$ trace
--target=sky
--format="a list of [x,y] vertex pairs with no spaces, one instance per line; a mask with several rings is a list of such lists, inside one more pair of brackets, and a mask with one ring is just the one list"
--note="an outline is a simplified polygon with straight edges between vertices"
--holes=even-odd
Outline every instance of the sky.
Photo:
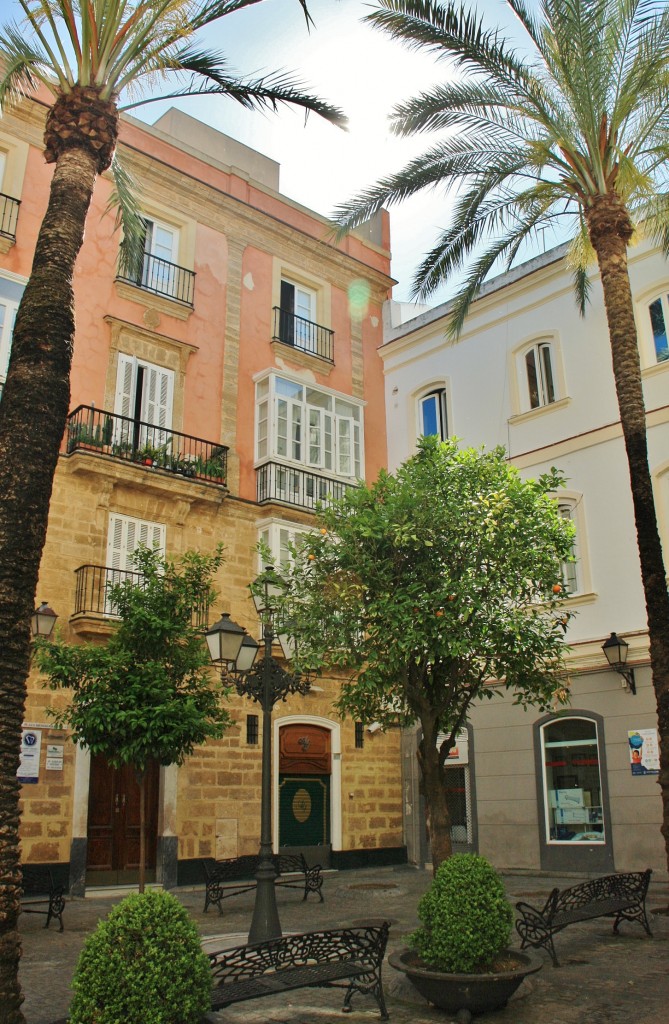
[[[151,124],[172,104],[280,163],[280,191],[287,196],[327,217],[337,206],[422,153],[435,141],[431,134],[401,140],[390,134],[387,117],[393,106],[444,80],[445,68],[430,52],[412,52],[360,20],[374,5],[363,0],[307,0],[316,27],[308,29],[298,0],[264,0],[225,17],[198,39],[208,48],[224,53],[235,72],[251,77],[280,70],[289,71],[312,92],[342,108],[350,120],[347,133],[311,113],[305,124],[304,113],[284,106],[277,114],[244,110],[237,102],[221,97],[200,97],[151,103],[131,109],[132,115]],[[409,302],[413,272],[448,222],[451,199],[432,189],[391,208],[392,275],[397,279],[392,298]],[[477,9],[487,14],[491,25],[501,25],[513,36],[519,32],[503,0],[478,0]],[[22,17],[18,0],[0,0],[0,20]],[[435,305],[451,297],[457,281],[435,292],[429,303]]]

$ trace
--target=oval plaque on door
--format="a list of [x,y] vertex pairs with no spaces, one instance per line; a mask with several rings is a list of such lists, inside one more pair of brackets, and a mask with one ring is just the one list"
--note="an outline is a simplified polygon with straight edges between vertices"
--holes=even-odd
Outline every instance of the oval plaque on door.
[[292,811],[296,820],[301,823],[305,822],[309,817],[311,813],[312,803],[310,795],[306,789],[301,788],[296,791],[292,801]]

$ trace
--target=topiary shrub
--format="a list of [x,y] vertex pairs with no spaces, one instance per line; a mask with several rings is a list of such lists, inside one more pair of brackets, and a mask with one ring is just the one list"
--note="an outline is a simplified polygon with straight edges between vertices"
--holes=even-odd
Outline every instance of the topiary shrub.
[[409,937],[410,944],[426,964],[448,973],[469,973],[484,972],[499,953],[506,949],[510,937],[513,919],[512,908],[506,897],[501,879],[485,858],[472,854],[456,854],[440,865],[430,887],[418,903],[418,915],[423,925]]
[[198,931],[180,902],[166,892],[150,891],[128,896],[101,921],[82,949],[72,984],[74,994],[69,1013],[69,1024],[198,1024],[209,1008],[212,982],[208,958],[202,951]]

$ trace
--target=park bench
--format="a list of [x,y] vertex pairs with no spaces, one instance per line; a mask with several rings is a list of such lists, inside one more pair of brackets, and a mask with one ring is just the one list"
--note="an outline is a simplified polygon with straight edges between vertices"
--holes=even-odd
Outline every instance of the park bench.
[[60,924],[59,932],[63,932],[63,925],[62,914],[65,906],[64,887],[55,884],[51,870],[39,865],[22,865],[22,890],[21,905],[23,913],[32,913],[45,914],[47,918],[45,928],[49,927],[52,918],[56,918]]
[[374,995],[383,1021],[388,1019],[382,984],[381,970],[388,938],[389,922],[378,926],[354,927],[285,936],[260,943],[240,946],[209,954],[214,984],[211,1000],[211,1010],[216,1011],[232,1004],[307,987],[337,987],[346,989],[342,1012],[351,1012],[351,1000],[355,992]]
[[559,966],[553,943],[553,936],[569,925],[601,917],[614,917],[613,932],[617,933],[621,920],[638,921],[644,928],[648,935],[652,935],[645,910],[645,901],[652,871],[648,869],[644,872],[623,873],[610,875],[585,882],[561,891],[558,887],[552,890],[543,908],[539,910],[524,902],[518,902],[516,906],[521,916],[516,922],[516,928],[522,940],[521,949],[530,946],[535,948],[544,947],[550,955],[555,967]]
[[[225,899],[256,889],[256,881],[254,877],[259,857],[252,855],[247,855],[232,859],[217,861],[205,858],[201,861],[205,882],[205,892],[204,913],[210,905],[214,903],[222,914],[221,902]],[[303,890],[303,901],[312,893],[316,893],[323,903],[322,887],[323,881],[320,865],[309,866],[303,855],[281,855],[272,855],[277,876],[274,885]]]

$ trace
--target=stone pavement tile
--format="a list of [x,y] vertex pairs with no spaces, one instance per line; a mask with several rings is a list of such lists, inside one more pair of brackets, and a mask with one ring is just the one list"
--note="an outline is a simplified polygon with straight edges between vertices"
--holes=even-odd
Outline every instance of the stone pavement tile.
[[[505,1009],[482,1018],[492,1024],[646,1024],[666,1024],[669,1019],[669,917],[654,915],[651,922],[654,938],[648,938],[638,924],[622,923],[620,936],[613,936],[610,921],[600,919],[567,928],[554,939],[562,967],[555,970],[544,952],[535,954],[545,964],[539,973],[526,980]],[[283,932],[312,930],[389,919],[392,923],[388,951],[404,947],[408,934],[417,926],[416,904],[431,881],[429,873],[405,866],[328,873],[324,888],[325,902],[302,902],[298,891],[279,890],[277,901]],[[26,995],[24,1011],[28,1024],[49,1024],[65,1017],[70,999],[70,982],[82,942],[120,897],[96,897],[69,901],[64,915],[65,931],[45,930],[38,915],[22,916],[24,954],[21,966],[21,979]],[[212,1017],[220,1024],[330,1024],[334,1021],[367,1024],[380,1018],[372,997],[354,996],[352,1015],[342,1019],[340,994],[331,990],[308,989],[233,1006]],[[203,890],[176,890],[203,937],[232,933],[246,934],[253,910],[253,893],[226,901],[222,916],[213,908],[203,914]],[[404,976],[385,965],[384,984],[392,1024],[449,1024],[448,1015],[429,1006],[413,989]],[[510,874],[503,879],[512,903],[522,898],[540,906],[553,885],[573,885],[578,879]],[[669,885],[652,883],[648,905],[658,907],[669,904]]]

